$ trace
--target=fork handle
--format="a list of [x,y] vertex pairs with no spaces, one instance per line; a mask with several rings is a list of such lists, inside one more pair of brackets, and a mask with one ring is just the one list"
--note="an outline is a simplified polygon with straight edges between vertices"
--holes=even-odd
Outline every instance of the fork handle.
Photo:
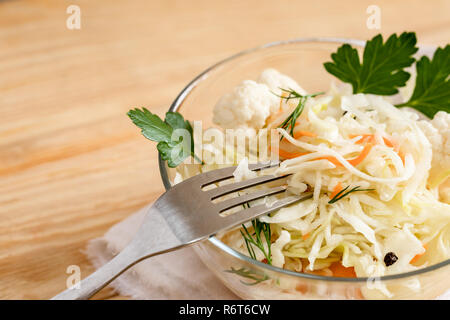
[[88,299],[108,284],[133,265],[140,261],[133,251],[132,245],[129,245],[111,260],[86,278],[78,283],[77,287],[67,289],[51,299],[53,300],[83,300]]
[[162,211],[156,204],[149,208],[149,209],[139,230],[131,242],[117,255],[111,260],[79,283],[77,288],[68,289],[52,298],[52,300],[79,300],[88,299],[128,269],[137,263],[147,258],[180,248],[188,244],[183,243],[176,237],[163,216]]

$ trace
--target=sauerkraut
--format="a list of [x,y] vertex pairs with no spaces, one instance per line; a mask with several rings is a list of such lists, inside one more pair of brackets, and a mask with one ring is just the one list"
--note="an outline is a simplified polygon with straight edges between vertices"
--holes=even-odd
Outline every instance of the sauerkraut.
[[[438,112],[434,119],[420,120],[416,113],[392,105],[386,97],[367,94],[352,94],[347,85],[333,86],[326,94],[307,99],[302,113],[296,122],[293,135],[279,127],[280,122],[295,108],[297,101],[283,99],[281,88],[296,90],[302,94],[307,94],[294,80],[270,68],[264,71],[257,80],[246,80],[231,92],[220,99],[214,110],[214,122],[223,128],[245,128],[250,140],[257,138],[259,128],[277,128],[281,139],[280,146],[281,165],[274,171],[278,174],[291,174],[286,182],[289,192],[297,194],[310,190],[315,195],[310,199],[290,206],[258,219],[271,227],[271,252],[273,265],[293,271],[342,276],[337,270],[346,270],[345,276],[374,277],[409,272],[448,259],[450,255],[450,214],[448,177],[450,173],[449,151],[450,147],[448,140],[450,115],[445,112]],[[219,236],[227,245],[248,256],[248,250],[238,228]],[[203,171],[213,169],[219,165],[182,165],[177,168],[177,181]],[[248,160],[244,158],[238,165],[235,175],[236,181],[254,177],[256,173],[247,169]],[[396,255],[395,263],[388,264],[385,260],[387,253]],[[210,143],[203,150],[219,150],[222,146]],[[255,247],[256,258],[264,262],[264,255]],[[335,202],[331,201],[339,192],[346,195]],[[346,194],[343,190],[351,190],[356,188],[360,190]],[[390,294],[385,288],[379,288],[386,295]],[[258,152],[249,148],[245,152]],[[235,152],[233,146],[225,146]]]

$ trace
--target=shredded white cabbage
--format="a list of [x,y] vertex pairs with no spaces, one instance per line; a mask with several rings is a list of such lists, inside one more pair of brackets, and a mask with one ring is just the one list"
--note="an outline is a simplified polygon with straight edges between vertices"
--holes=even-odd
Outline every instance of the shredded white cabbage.
[[285,261],[285,257],[282,252],[283,248],[287,244],[291,241],[291,236],[289,232],[284,230],[283,230],[277,240],[273,243],[271,247],[272,253],[272,265],[282,268],[284,265]]

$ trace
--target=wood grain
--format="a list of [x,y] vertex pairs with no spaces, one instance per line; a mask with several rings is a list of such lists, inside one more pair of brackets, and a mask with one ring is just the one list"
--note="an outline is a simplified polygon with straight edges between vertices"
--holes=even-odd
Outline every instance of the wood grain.
[[[101,236],[107,229],[161,194],[163,190],[158,171],[154,146],[143,138],[125,115],[130,107],[145,106],[162,115],[176,95],[190,79],[214,62],[238,51],[271,41],[306,36],[339,36],[367,39],[380,31],[366,29],[366,9],[373,1],[124,1],[113,2],[104,0],[34,1],[0,1],[0,299],[47,299],[65,288],[67,265],[81,266],[83,278],[93,271],[83,253],[88,240]],[[408,30],[416,31],[421,42],[442,45],[450,39],[450,1],[406,1],[375,1],[381,7],[383,35]],[[66,25],[66,8],[71,4],[79,5],[82,13],[81,30],[67,30]],[[108,288],[95,297],[100,299],[119,298]]]

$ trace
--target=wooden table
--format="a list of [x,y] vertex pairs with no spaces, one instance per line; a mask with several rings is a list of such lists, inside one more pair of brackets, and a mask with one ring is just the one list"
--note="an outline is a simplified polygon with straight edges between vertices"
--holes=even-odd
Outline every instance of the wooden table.
[[[176,95],[191,78],[216,61],[241,50],[271,41],[306,36],[340,36],[367,39],[380,31],[385,35],[406,30],[416,31],[421,42],[442,45],[450,39],[450,1],[279,1],[104,1],[72,0],[34,1],[0,1],[0,299],[47,299],[65,288],[67,265],[79,265],[83,278],[93,271],[83,252],[88,240],[101,236],[110,227],[157,197],[163,190],[157,166],[155,146],[143,138],[125,114],[133,106],[145,106],[162,115]],[[369,30],[366,26],[366,8],[373,2],[381,7],[381,30]],[[66,26],[66,8],[73,3],[81,8],[81,30],[69,30]],[[118,298],[110,288],[95,296],[102,299]]]

